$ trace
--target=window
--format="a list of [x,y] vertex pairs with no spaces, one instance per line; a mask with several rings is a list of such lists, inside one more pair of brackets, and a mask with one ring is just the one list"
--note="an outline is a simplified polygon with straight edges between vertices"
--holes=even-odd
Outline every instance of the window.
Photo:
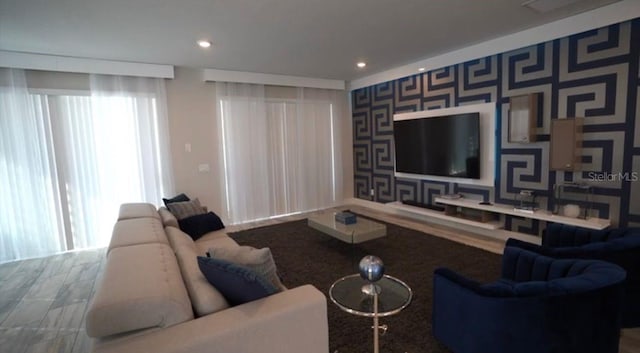
[[[107,246],[120,203],[129,202],[149,202],[160,205],[162,195],[170,194],[171,179],[166,177],[168,169],[162,146],[163,137],[162,118],[158,113],[158,98],[163,98],[146,90],[141,92],[123,91],[92,91],[93,95],[73,94],[29,94],[25,89],[20,100],[5,94],[0,95],[20,108],[12,111],[0,108],[3,126],[7,123],[13,133],[23,137],[3,142],[0,154],[2,161],[0,175],[6,176],[10,184],[20,186],[2,191],[2,199],[21,200],[19,210],[13,205],[4,203],[2,208],[15,211],[0,215],[3,248],[0,252],[0,261],[44,255],[64,250]],[[24,123],[25,116],[29,118],[29,124]],[[19,152],[26,147],[28,152]]]
[[298,89],[297,98],[287,99],[264,98],[264,86],[219,83],[217,89],[223,165],[225,173],[225,188],[227,215],[232,224],[328,207],[342,200],[342,187],[341,158],[336,147],[339,140],[339,93],[325,90]]

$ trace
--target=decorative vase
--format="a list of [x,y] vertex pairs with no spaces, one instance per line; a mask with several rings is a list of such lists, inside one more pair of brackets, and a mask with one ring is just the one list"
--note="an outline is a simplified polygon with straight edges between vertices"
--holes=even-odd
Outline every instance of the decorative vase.
[[580,213],[580,209],[579,205],[573,204],[568,204],[563,206],[563,215],[567,217],[575,218],[579,217]]

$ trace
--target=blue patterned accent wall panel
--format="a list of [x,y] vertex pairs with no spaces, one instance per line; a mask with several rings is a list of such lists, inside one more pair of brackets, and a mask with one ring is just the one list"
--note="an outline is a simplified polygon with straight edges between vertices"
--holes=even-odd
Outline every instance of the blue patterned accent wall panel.
[[[506,204],[516,204],[515,197],[522,189],[535,190],[542,208],[553,209],[553,184],[572,181],[588,183],[594,187],[591,216],[611,219],[615,226],[640,225],[640,122],[635,121],[640,112],[640,19],[625,22],[563,38],[359,89],[352,92],[354,140],[355,196],[383,203],[405,199],[431,204],[436,196],[449,193],[460,193],[469,197]],[[496,177],[494,188],[447,182],[394,177],[393,114],[451,107],[495,101],[497,106]],[[583,167],[580,172],[549,171],[549,141],[551,120],[566,117],[584,117]],[[508,115],[509,97],[538,92],[542,94],[537,122],[537,142],[528,144],[508,143],[506,124],[502,119]],[[538,221],[507,216],[506,229],[539,235],[543,227]]]
[[372,180],[373,166],[371,150],[372,129],[371,114],[371,102],[370,87],[352,92],[353,133],[354,175],[354,193],[357,198],[369,199],[369,193],[372,186]]

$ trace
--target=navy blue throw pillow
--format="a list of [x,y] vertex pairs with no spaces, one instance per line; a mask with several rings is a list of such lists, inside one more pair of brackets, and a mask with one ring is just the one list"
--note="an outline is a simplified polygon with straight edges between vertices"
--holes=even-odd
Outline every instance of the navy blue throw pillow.
[[179,202],[183,202],[190,201],[189,197],[187,196],[183,193],[180,194],[170,199],[162,198],[164,199],[162,199],[165,206],[165,207],[169,208],[166,206],[171,203]]
[[271,295],[278,291],[269,281],[247,267],[235,264],[224,260],[213,258],[198,256],[198,264],[201,271],[210,284],[211,284],[220,292],[231,305],[239,305]]
[[190,236],[191,236],[193,240],[196,240],[206,233],[224,228],[224,225],[220,218],[213,212],[209,212],[204,214],[196,215],[179,220],[178,219],[179,228]]

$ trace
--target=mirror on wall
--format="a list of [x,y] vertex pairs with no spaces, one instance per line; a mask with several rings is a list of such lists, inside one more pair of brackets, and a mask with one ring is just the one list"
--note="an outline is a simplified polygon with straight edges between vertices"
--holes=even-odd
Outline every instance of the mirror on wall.
[[532,93],[529,94],[510,97],[510,103],[508,119],[508,142],[513,143],[530,143],[536,141],[536,123],[538,115],[538,107],[541,100],[541,93]]
[[582,134],[583,118],[566,118],[562,119],[552,119],[551,124],[549,170],[573,171],[577,171],[581,169],[582,150]]

